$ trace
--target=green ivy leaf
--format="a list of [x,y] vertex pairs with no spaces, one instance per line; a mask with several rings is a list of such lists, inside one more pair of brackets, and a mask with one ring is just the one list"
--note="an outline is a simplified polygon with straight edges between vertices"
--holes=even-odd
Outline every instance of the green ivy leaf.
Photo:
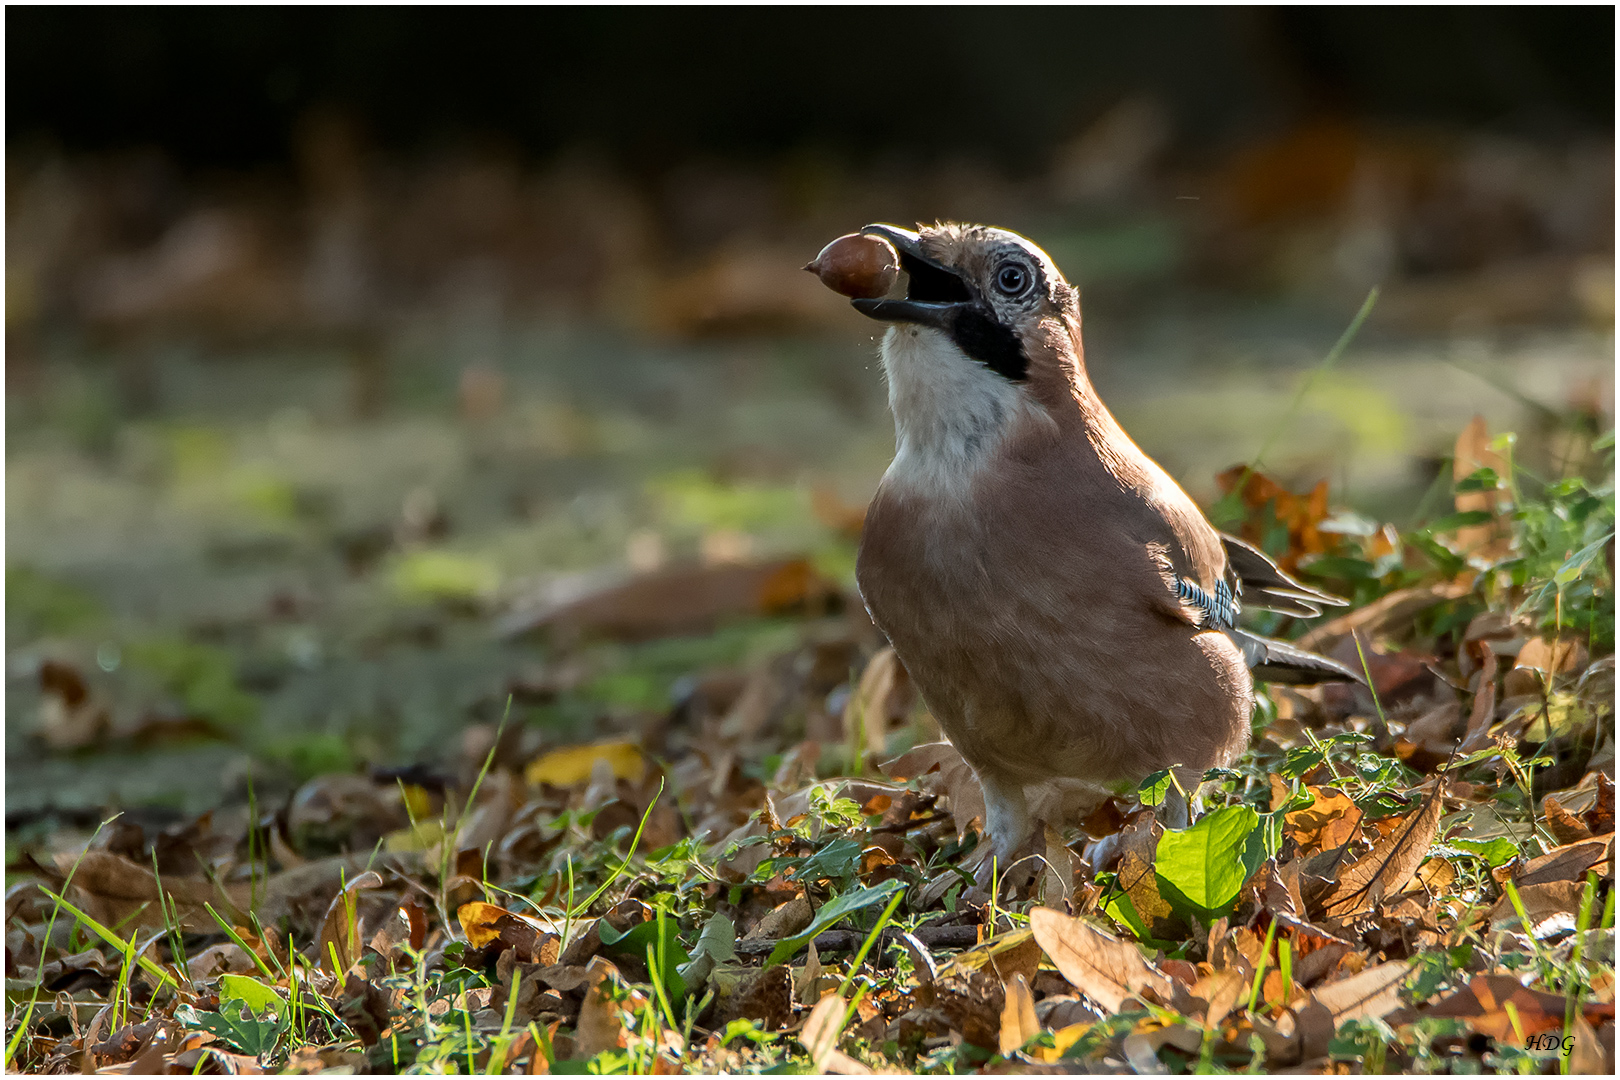
[[[678,919],[665,917],[648,919],[623,932],[616,930],[604,919],[599,920],[597,926],[600,939],[609,953],[620,955],[628,954],[644,962],[650,945],[656,955],[662,955],[664,967],[660,972],[666,992],[672,1001],[684,1000],[688,995],[688,987],[678,968],[690,964],[691,958],[681,945],[676,934]],[[664,933],[662,943],[659,937],[660,927]]]
[[1139,785],[1139,795],[1144,805],[1153,806],[1162,805],[1173,783],[1169,769],[1164,769],[1155,772],[1146,777]]
[[1185,830],[1167,830],[1158,842],[1155,867],[1162,894],[1174,904],[1179,900],[1194,912],[1204,915],[1219,915],[1233,902],[1254,867],[1249,865],[1255,850],[1249,842],[1259,823],[1259,814],[1250,806],[1233,806],[1209,814]]
[[892,879],[877,885],[847,892],[823,905],[805,931],[796,936],[779,941],[767,960],[766,966],[782,963],[794,955],[816,935],[849,915],[887,900],[892,894],[905,888],[904,882]]
[[245,1004],[255,1016],[280,1015],[286,1011],[286,1001],[278,991],[254,978],[235,974],[223,974],[218,978],[221,1001],[239,1001]]
[[795,881],[813,882],[825,879],[844,881],[853,876],[860,862],[862,850],[860,843],[847,837],[840,837],[830,842],[805,860],[794,876]]

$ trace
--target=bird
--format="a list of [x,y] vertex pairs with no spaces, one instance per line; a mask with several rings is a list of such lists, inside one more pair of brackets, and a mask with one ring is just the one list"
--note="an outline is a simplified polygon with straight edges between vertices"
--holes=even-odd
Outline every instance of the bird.
[[868,508],[857,558],[857,587],[871,619],[891,644],[934,718],[982,783],[989,848],[1004,867],[1032,832],[1031,792],[1052,781],[1077,781],[1103,795],[1167,767],[1194,777],[1232,763],[1248,745],[1256,679],[1288,684],[1362,680],[1354,671],[1328,658],[1240,629],[1237,617],[1246,606],[1309,618],[1346,601],[1291,578],[1260,550],[1215,528],[1181,487],[1133,442],[1099,397],[1087,374],[1079,295],[1040,246],[1015,232],[982,225],[938,223],[915,230],[875,223],[860,232],[892,244],[907,280],[905,296],[859,296],[850,302],[862,314],[889,325],[879,347],[895,429],[895,453]]

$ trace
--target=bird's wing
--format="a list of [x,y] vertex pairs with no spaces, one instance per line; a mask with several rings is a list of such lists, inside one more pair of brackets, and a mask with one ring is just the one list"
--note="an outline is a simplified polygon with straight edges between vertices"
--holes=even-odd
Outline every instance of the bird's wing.
[[1236,628],[1227,628],[1224,633],[1242,650],[1247,665],[1258,680],[1288,685],[1312,685],[1325,682],[1353,682],[1365,685],[1364,677],[1352,669],[1330,658],[1303,650],[1289,643],[1259,636]]
[[1232,575],[1237,584],[1242,603],[1261,609],[1304,617],[1320,616],[1322,606],[1342,607],[1348,605],[1348,601],[1305,585],[1285,573],[1265,554],[1238,538],[1221,532],[1220,537]]

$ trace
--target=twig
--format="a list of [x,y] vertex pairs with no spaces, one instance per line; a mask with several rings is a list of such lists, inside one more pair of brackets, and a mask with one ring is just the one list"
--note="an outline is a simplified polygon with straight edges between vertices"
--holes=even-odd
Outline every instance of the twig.
[[[919,941],[933,948],[962,949],[979,944],[979,927],[975,925],[922,927],[912,932]],[[860,932],[830,929],[813,938],[817,952],[840,951],[855,951],[865,940],[867,935]],[[735,945],[738,952],[745,955],[759,955],[769,953],[778,942],[771,939],[742,939]],[[900,941],[901,931],[895,928],[885,929],[880,938],[883,948]]]

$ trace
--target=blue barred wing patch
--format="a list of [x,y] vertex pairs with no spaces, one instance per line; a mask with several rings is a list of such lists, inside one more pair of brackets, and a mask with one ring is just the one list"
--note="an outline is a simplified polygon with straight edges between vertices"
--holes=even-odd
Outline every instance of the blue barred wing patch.
[[1201,616],[1200,627],[1207,629],[1229,629],[1235,627],[1241,608],[1229,584],[1224,579],[1217,581],[1213,594],[1191,581],[1179,577],[1175,580],[1178,598],[1198,609]]

